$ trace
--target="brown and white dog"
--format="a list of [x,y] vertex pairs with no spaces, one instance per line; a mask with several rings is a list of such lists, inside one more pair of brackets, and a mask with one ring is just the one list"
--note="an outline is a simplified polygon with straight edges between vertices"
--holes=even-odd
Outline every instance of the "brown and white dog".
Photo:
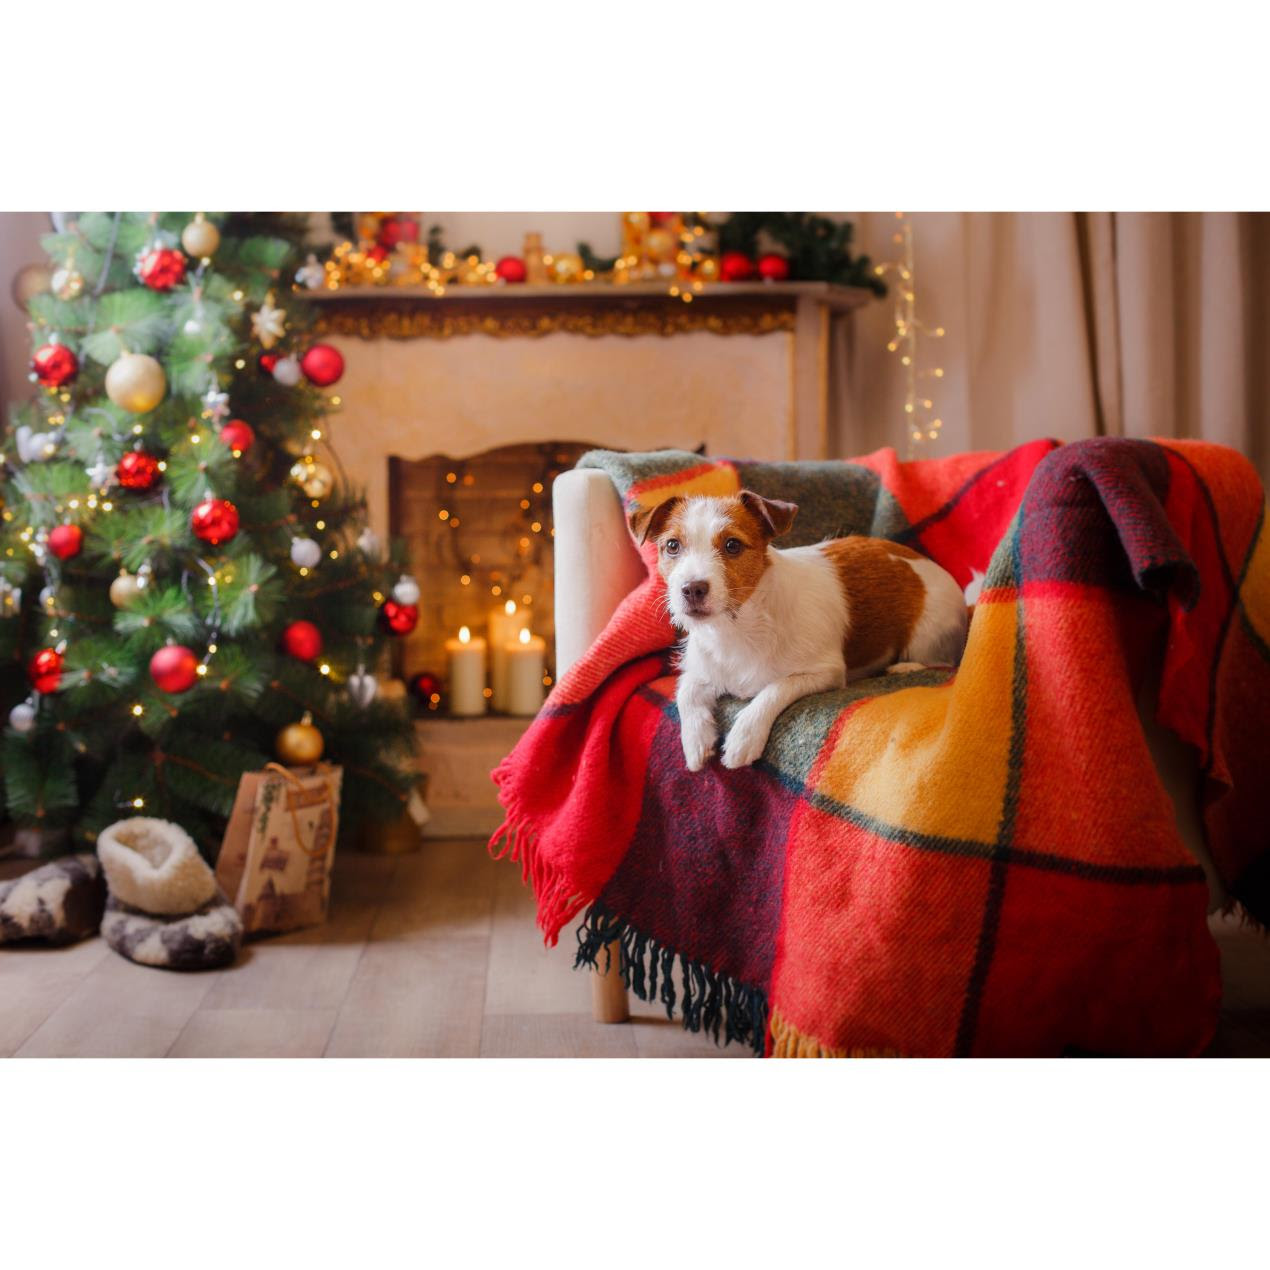
[[730,497],[673,497],[655,506],[634,508],[628,521],[638,542],[655,539],[672,622],[687,635],[676,694],[688,770],[699,771],[710,758],[718,738],[714,709],[717,698],[729,694],[749,701],[732,724],[721,754],[725,768],[748,766],[762,755],[774,720],[795,700],[880,671],[958,664],[965,644],[968,620],[964,596],[956,581],[938,565],[903,545],[857,535],[784,550],[769,545],[791,527],[798,507],[745,491]]

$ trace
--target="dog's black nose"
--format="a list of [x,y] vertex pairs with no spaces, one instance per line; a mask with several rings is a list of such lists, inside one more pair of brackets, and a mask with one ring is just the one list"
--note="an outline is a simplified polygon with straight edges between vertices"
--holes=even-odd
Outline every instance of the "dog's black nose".
[[682,590],[683,598],[691,608],[699,607],[704,604],[709,592],[709,581],[699,580],[683,585]]

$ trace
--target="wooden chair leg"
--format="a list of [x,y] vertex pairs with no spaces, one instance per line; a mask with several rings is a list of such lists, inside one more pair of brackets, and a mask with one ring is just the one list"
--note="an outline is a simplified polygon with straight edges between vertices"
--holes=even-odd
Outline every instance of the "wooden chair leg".
[[620,941],[614,941],[606,946],[605,952],[600,955],[597,967],[591,975],[592,1012],[594,1020],[601,1023],[621,1023],[629,1018],[627,992],[620,973]]

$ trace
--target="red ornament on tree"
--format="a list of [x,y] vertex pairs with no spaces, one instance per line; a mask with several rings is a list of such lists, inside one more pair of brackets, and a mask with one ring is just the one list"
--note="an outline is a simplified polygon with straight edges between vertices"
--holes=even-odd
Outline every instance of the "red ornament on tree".
[[155,291],[166,292],[180,284],[185,279],[186,265],[185,258],[180,251],[165,247],[154,247],[141,253],[136,260],[135,273],[141,282]]
[[385,601],[381,609],[381,621],[388,632],[395,635],[407,635],[414,630],[418,620],[418,609],[416,605],[407,605],[390,599]]
[[208,497],[201,501],[193,510],[190,523],[192,532],[201,540],[213,545],[218,545],[233,538],[239,529],[239,514],[233,503],[223,499]]
[[325,344],[314,344],[302,357],[300,363],[301,369],[310,382],[319,387],[327,387],[337,382],[344,372],[344,360],[342,355],[335,347]]
[[258,359],[258,368],[262,374],[272,377],[274,368],[280,359],[280,354],[275,352],[263,352]]
[[126,452],[119,461],[115,472],[120,485],[129,490],[147,490],[154,484],[159,475],[159,460],[152,455],[142,450]]
[[402,243],[417,243],[419,238],[419,225],[417,221],[408,217],[394,217],[386,218],[381,224],[376,239],[377,244],[384,249],[390,251]]
[[45,694],[55,692],[60,684],[63,666],[63,656],[57,649],[49,647],[39,651],[32,658],[27,667],[29,680],[35,691]]
[[738,251],[729,251],[722,254],[719,261],[719,275],[721,280],[727,282],[737,282],[747,280],[753,276],[754,270],[754,263],[746,253]]
[[788,258],[778,253],[768,253],[759,258],[757,266],[759,275],[765,280],[778,281],[788,280],[790,273],[790,267]]
[[199,661],[193,651],[184,646],[172,644],[158,649],[153,655],[149,664],[149,671],[154,682],[161,691],[175,694],[187,692],[197,682]]
[[305,661],[313,661],[322,651],[322,636],[316,625],[306,620],[298,620],[289,624],[282,632],[281,641],[283,650],[289,655]]
[[377,244],[368,249],[367,254],[368,258],[377,263],[381,263],[386,260],[389,254],[388,250],[381,245]]
[[255,433],[251,426],[242,419],[230,419],[221,429],[219,433],[220,440],[238,456],[250,450],[255,440]]
[[59,388],[73,381],[78,373],[79,365],[76,355],[71,349],[61,343],[49,343],[40,347],[32,357],[31,370],[41,385],[51,388]]
[[432,672],[425,671],[417,674],[410,680],[410,691],[425,705],[430,704],[432,697],[441,695],[442,685],[440,678]]
[[521,258],[513,256],[506,256],[498,260],[495,266],[495,273],[497,277],[510,284],[519,284],[526,282],[527,272],[526,265]]
[[48,534],[47,541],[48,548],[58,559],[65,560],[79,554],[83,543],[83,530],[76,524],[63,524],[54,527]]

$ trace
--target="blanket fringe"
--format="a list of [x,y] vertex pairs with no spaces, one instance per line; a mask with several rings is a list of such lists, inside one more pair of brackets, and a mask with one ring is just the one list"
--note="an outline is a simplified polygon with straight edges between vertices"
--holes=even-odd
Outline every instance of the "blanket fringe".
[[[601,955],[605,956],[605,970],[610,966],[608,946],[617,941],[620,945],[620,972],[624,983],[641,1001],[660,1001],[670,1019],[679,1003],[684,1029],[709,1033],[718,1045],[722,1031],[724,1045],[733,1041],[749,1045],[758,1056],[765,1053],[768,1009],[765,993],[662,945],[596,904],[590,905],[577,931],[578,947],[574,968],[598,968]],[[676,958],[680,964],[679,984],[683,999],[677,991],[674,969]]]
[[770,1026],[772,1041],[772,1057],[791,1058],[891,1058],[902,1057],[898,1050],[887,1048],[855,1047],[838,1049],[824,1045],[815,1038],[801,1032],[778,1012],[772,1011]]
[[490,838],[487,849],[494,860],[507,858],[521,865],[522,881],[531,884],[537,901],[537,920],[548,946],[555,946],[560,928],[580,912],[586,903],[585,897],[569,892],[566,880],[559,871],[547,865],[537,847],[537,842],[527,821],[514,822],[510,816]]

